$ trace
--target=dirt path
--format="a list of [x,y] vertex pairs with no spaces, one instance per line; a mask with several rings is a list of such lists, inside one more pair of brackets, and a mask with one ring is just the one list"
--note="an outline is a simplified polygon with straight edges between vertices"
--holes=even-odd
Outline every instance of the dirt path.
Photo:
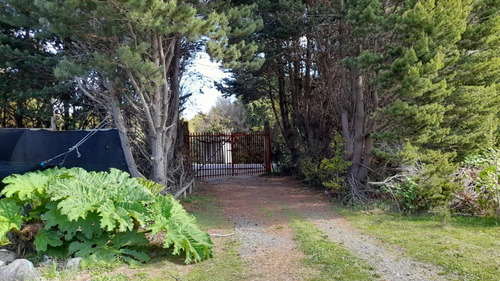
[[304,257],[303,253],[296,249],[293,232],[288,225],[290,214],[299,214],[313,223],[326,233],[332,241],[341,243],[355,255],[364,260],[373,267],[381,280],[447,280],[439,273],[444,271],[435,266],[414,261],[404,256],[402,251],[388,246],[373,238],[362,234],[344,219],[336,214],[331,210],[329,201],[324,197],[320,191],[312,191],[302,186],[296,181],[290,178],[282,177],[269,177],[241,176],[241,177],[205,180],[199,183],[197,193],[201,195],[208,195],[216,198],[222,209],[222,215],[234,224],[235,233],[237,238],[241,243],[239,254],[248,265],[252,276],[247,280],[303,280],[314,273],[300,264],[300,259]]

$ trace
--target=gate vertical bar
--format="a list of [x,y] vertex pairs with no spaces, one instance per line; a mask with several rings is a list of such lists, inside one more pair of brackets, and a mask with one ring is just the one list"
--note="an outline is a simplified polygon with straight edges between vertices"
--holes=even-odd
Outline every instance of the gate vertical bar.
[[203,146],[204,136],[203,132],[198,134],[199,139],[198,144],[198,148],[200,152],[200,160],[201,164],[200,169],[200,176],[201,174],[203,178],[204,177],[206,176],[206,167],[205,169],[206,162],[205,155],[206,153]]
[[201,152],[199,148],[199,133],[196,133],[193,142],[193,146],[195,150],[196,164],[197,174],[200,178],[202,175],[200,169],[201,159],[200,154],[201,156]]
[[211,143],[213,138],[213,134],[211,135],[210,135],[207,133],[205,133],[205,137],[207,142],[206,148],[207,146],[208,151],[207,156],[209,157],[207,160],[207,164],[209,171],[208,169],[209,174],[209,178],[212,178],[213,176],[213,168],[211,160],[213,155],[212,154]]
[[194,149],[193,154],[195,155],[196,171],[196,175],[201,176],[201,171],[199,170],[200,168],[201,167],[199,162],[201,162],[200,159],[201,152],[199,148],[199,136],[198,138],[199,133],[195,133],[197,134],[194,134],[193,145]]
[[258,161],[255,157],[256,153],[258,153],[257,148],[258,147],[256,144],[258,140],[256,142],[256,137],[258,137],[259,136],[255,133],[252,133],[251,137],[250,138],[251,151],[253,151],[253,156],[252,154],[248,155],[251,157],[252,161],[252,167],[251,171],[253,175],[254,174],[258,173],[259,168],[259,164],[256,162]]
[[[260,133],[254,133],[255,137],[254,138],[254,145],[255,155],[254,157],[256,164],[255,163],[256,169],[256,173],[260,173],[260,172],[262,169],[260,163],[257,163],[263,160],[259,160],[260,151],[261,149],[260,145],[262,136]],[[262,152],[264,152],[263,150]]]
[[199,160],[201,165],[198,166],[199,172],[198,172],[201,177],[204,177],[203,164],[204,164],[203,155],[204,152],[202,151],[201,142],[203,140],[200,133],[197,133],[197,142],[196,144],[198,152],[199,150],[198,160]]

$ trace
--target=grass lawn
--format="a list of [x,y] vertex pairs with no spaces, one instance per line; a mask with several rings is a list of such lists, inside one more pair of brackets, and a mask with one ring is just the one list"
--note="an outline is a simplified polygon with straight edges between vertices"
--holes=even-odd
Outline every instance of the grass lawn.
[[335,209],[342,214],[355,226],[379,238],[383,241],[403,247],[408,255],[422,261],[435,264],[441,266],[450,273],[459,275],[460,280],[499,280],[500,276],[500,220],[489,218],[465,217],[453,217],[444,227],[438,217],[430,215],[410,216],[381,212],[354,211],[340,208]]
[[328,239],[324,233],[311,223],[300,219],[293,219],[290,225],[294,231],[295,239],[298,243],[299,249],[308,256],[303,262],[307,266],[317,270],[320,274],[308,280],[320,281],[335,280],[361,280],[376,280],[375,276],[370,272],[370,268],[361,260],[355,257],[347,250],[343,246]]
[[[238,246],[238,242],[232,238],[219,238],[215,237],[211,239],[214,243],[214,258],[195,265],[193,267],[187,275],[183,276],[182,280],[190,281],[203,280],[210,281],[241,280],[245,278],[244,269],[244,265],[237,252]],[[227,234],[233,232],[233,226],[225,219],[220,216],[221,211],[220,207],[217,203],[215,198],[207,196],[202,196],[192,195],[185,199],[183,204],[197,219],[198,223],[202,229],[215,229],[222,234]]]

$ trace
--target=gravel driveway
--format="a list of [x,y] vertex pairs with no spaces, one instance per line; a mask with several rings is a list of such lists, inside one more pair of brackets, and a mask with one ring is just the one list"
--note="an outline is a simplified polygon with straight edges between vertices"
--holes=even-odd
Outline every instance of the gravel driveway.
[[404,255],[404,251],[383,243],[372,237],[363,234],[347,221],[331,210],[331,204],[321,191],[311,190],[303,186],[297,181],[288,177],[273,177],[242,176],[230,178],[211,179],[198,182],[197,194],[215,197],[222,210],[222,216],[226,218],[234,225],[235,235],[240,242],[239,254],[246,263],[251,276],[248,280],[302,280],[314,275],[313,271],[301,265],[300,261],[305,255],[297,249],[293,236],[293,232],[288,225],[290,214],[298,214],[311,222],[324,232],[334,242],[341,243],[356,256],[374,268],[374,272],[382,280],[450,280],[441,274],[445,271],[437,266],[414,261]]

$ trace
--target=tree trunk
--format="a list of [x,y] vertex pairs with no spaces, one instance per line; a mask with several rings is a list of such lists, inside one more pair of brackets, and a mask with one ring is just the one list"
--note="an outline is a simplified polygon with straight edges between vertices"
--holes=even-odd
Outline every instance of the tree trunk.
[[156,101],[150,109],[151,118],[149,122],[154,122],[147,125],[151,128],[148,133],[148,139],[150,143],[152,167],[152,180],[167,187],[169,180],[169,172],[173,167],[175,155],[175,147],[177,136],[179,117],[179,63],[181,59],[181,42],[179,38],[172,39],[167,43],[160,37],[154,37],[152,40],[153,51],[151,55],[154,59],[155,64],[163,69],[163,77],[166,84],[156,87],[154,92],[149,93],[149,96],[153,96],[152,100]]
[[114,121],[116,127],[118,131],[122,149],[123,150],[128,169],[132,177],[145,177],[138,171],[136,163],[132,154],[131,147],[127,134],[127,129],[120,107],[119,103],[114,93],[108,87],[108,91],[110,91],[111,107],[111,111]]
[[181,43],[180,39],[177,39],[175,45],[174,56],[170,73],[171,90],[170,105],[169,109],[171,113],[171,121],[167,136],[167,161],[172,164],[174,159],[176,150],[176,146],[178,135],[179,114],[180,100],[180,87],[179,82],[180,78],[179,69],[180,71],[181,49]]
[[279,107],[281,118],[282,125],[281,127],[283,131],[282,133],[284,137],[286,145],[290,151],[291,155],[291,160],[294,165],[296,165],[298,160],[300,157],[299,152],[296,147],[296,139],[294,135],[292,126],[290,122],[289,105],[286,95],[286,80],[284,72],[283,67],[279,68],[278,83]]
[[164,134],[159,134],[156,136],[152,136],[150,139],[151,154],[152,166],[152,177],[154,181],[165,186],[167,185],[167,180],[166,176],[167,172],[167,161],[164,160],[167,156],[165,152],[165,141]]
[[16,127],[19,128],[24,128],[23,116],[21,112],[23,109],[23,105],[21,102],[17,102],[17,108],[14,112],[14,118],[16,123]]
[[367,126],[367,116],[365,108],[364,76],[356,69],[351,70],[352,76],[354,92],[354,101],[353,103],[355,107],[353,116],[351,121],[352,125],[352,130],[345,114],[342,115],[343,134],[346,141],[346,147],[348,150],[352,164],[348,171],[348,176],[351,177],[359,182],[363,182],[366,180],[368,173],[368,166],[371,161],[371,150],[373,146],[373,142],[370,136],[369,129]]

